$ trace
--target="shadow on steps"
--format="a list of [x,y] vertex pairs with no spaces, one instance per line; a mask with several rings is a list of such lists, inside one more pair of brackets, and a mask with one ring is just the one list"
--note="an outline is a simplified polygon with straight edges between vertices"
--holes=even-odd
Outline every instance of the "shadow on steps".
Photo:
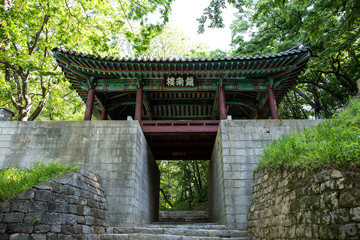
[[208,216],[208,212],[206,211],[160,211],[159,214],[159,222],[178,222],[176,223],[183,222],[202,222],[204,223],[209,222]]

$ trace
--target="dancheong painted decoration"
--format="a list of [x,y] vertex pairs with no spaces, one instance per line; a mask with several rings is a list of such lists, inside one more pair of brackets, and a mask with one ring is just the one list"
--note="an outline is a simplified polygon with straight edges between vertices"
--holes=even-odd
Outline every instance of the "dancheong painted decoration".
[[251,119],[278,118],[276,104],[280,102],[286,93],[294,84],[298,76],[311,56],[311,52],[309,48],[300,45],[284,52],[259,56],[201,59],[170,59],[118,58],[101,57],[68,50],[62,47],[53,49],[54,56],[66,76],[87,105],[85,120],[89,120],[93,114],[100,119],[121,120],[131,116],[137,120],[212,120],[226,119],[229,114],[234,119]]

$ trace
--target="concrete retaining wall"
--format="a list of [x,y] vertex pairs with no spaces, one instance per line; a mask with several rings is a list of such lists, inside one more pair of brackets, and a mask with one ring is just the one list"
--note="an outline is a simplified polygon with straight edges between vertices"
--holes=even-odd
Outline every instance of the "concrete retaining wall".
[[239,229],[247,229],[248,225],[247,217],[252,197],[253,176],[253,172],[258,163],[258,160],[263,153],[265,146],[271,141],[278,138],[283,134],[293,133],[295,131],[299,131],[306,127],[311,127],[316,125],[320,121],[316,120],[225,120],[221,122],[215,144],[210,164],[210,191],[209,198],[210,202],[209,213],[210,220],[224,224]]
[[157,217],[158,207],[157,203],[159,182],[159,171],[140,127],[137,121],[83,121],[81,122],[0,122],[0,167],[29,167],[33,162],[40,161],[46,162],[55,161],[65,164],[77,165],[81,168],[92,171],[102,178],[104,191],[106,196],[109,213],[109,221],[112,226],[142,225],[150,222]]

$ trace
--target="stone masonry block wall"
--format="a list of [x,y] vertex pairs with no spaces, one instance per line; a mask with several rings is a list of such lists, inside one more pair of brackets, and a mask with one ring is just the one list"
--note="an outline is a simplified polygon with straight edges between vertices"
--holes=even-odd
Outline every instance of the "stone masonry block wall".
[[160,177],[160,173],[157,165],[149,147],[146,142],[146,140],[142,131],[139,127],[137,132],[136,153],[135,178],[135,191],[134,206],[135,206],[133,214],[135,221],[141,225],[148,224],[157,220],[159,213],[159,205]]
[[222,224],[226,224],[225,203],[224,181],[223,166],[224,166],[223,161],[222,142],[221,125],[218,131],[209,165],[208,174],[209,183],[208,184],[208,192],[209,214],[209,219],[214,222]]
[[341,170],[305,171],[290,171],[282,170],[272,171],[260,170],[256,172],[253,191],[253,199],[251,205],[249,216],[249,230],[252,239],[360,239],[360,174]]
[[[220,125],[211,160],[210,167],[211,176],[210,187],[213,191],[209,197],[211,202],[209,215],[211,220],[220,223],[226,224],[230,227],[241,229],[248,229],[247,218],[252,197],[253,176],[253,172],[257,165],[266,145],[271,141],[278,138],[282,135],[302,130],[305,127],[311,127],[316,125],[320,121],[316,120],[223,120]],[[217,169],[223,169],[223,171],[216,172]]]
[[98,176],[90,172],[81,170],[72,173],[68,173],[63,176],[45,183],[35,186],[25,191],[16,197],[0,204],[0,239],[87,239],[98,239],[98,234],[104,233],[109,224],[105,197]]
[[[156,179],[157,166],[148,147],[137,121],[82,121],[80,122],[0,122],[0,167],[28,167],[33,163],[37,161],[49,162],[56,161],[62,164],[69,164],[76,165],[83,169],[91,170],[102,178],[109,212],[109,219],[111,226],[141,225],[154,218],[154,208],[148,204],[158,192],[152,193],[156,184],[152,179]],[[149,180],[148,185],[142,183],[139,179]],[[139,210],[144,218],[135,217],[135,213],[139,216]],[[143,191],[137,191],[142,187]],[[135,194],[137,200],[134,202]]]

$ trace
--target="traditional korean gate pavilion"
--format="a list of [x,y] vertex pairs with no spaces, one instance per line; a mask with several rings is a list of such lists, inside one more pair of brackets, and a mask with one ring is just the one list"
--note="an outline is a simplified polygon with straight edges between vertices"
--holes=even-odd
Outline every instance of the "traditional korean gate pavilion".
[[311,52],[309,48],[300,45],[284,52],[266,55],[245,57],[208,59],[142,59],[101,57],[68,50],[61,48],[53,48],[53,54],[65,74],[86,104],[85,120],[90,120],[93,114],[100,119],[124,120],[131,116],[140,123],[154,154],[156,159],[209,159],[219,120],[226,119],[229,114],[234,119],[264,119],[269,118],[278,119],[277,106],[290,88],[294,85],[295,81],[311,56]]

